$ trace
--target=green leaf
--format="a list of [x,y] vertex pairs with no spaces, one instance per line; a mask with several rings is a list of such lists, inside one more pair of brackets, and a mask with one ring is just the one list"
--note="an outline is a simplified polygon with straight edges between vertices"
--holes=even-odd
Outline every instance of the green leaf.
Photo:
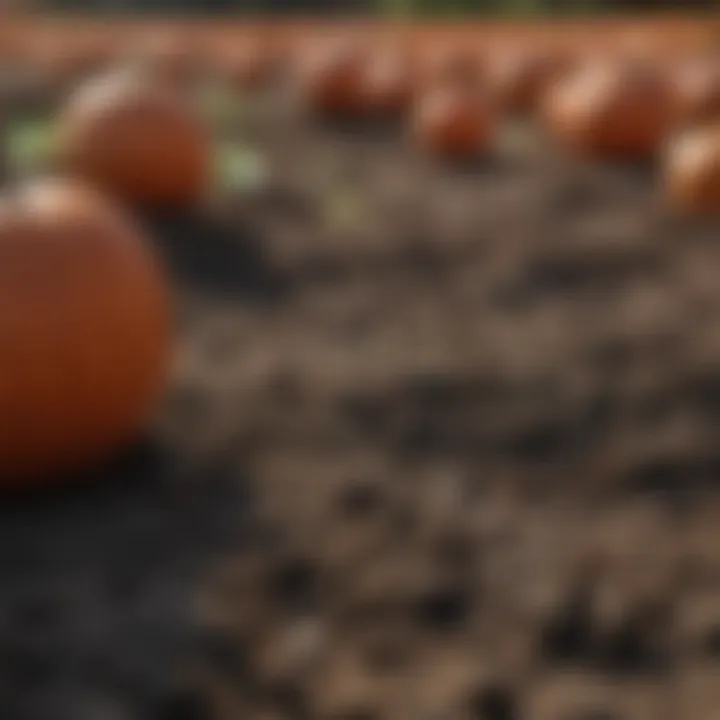
[[270,169],[266,158],[262,153],[246,147],[229,144],[224,144],[216,149],[215,165],[220,186],[225,190],[253,191],[260,188],[267,183],[270,176]]
[[29,120],[10,124],[6,131],[5,139],[8,163],[13,173],[23,175],[43,168],[50,163],[56,147],[56,137],[54,124],[50,121],[36,120]]

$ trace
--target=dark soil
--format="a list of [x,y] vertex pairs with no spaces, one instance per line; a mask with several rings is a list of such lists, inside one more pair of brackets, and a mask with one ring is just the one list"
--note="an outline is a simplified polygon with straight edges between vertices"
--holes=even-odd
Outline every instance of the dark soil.
[[720,224],[674,217],[663,205],[655,170],[577,165],[522,128],[509,130],[492,157],[464,168],[443,168],[387,132],[309,127],[275,108],[272,117],[248,119],[243,134],[270,164],[270,180],[223,196],[192,216],[143,218],[167,256],[177,285],[180,333],[177,369],[164,410],[148,440],[91,484],[44,499],[3,500],[0,521],[0,715],[5,720],[105,719],[218,720],[716,720],[720,703],[720,452],[716,434],[720,411]]

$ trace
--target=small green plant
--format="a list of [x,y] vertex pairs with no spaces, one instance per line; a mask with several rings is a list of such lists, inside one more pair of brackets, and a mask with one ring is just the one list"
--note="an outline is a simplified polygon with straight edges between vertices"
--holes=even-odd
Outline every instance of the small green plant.
[[50,121],[33,119],[10,123],[6,130],[5,140],[6,146],[6,158],[11,175],[18,177],[23,177],[41,170],[51,164],[56,150],[56,136],[54,124]]
[[270,176],[270,169],[266,157],[260,152],[251,148],[231,143],[222,143],[215,151],[215,164],[218,183],[223,190],[230,190],[244,192],[251,192],[260,188],[266,184]]

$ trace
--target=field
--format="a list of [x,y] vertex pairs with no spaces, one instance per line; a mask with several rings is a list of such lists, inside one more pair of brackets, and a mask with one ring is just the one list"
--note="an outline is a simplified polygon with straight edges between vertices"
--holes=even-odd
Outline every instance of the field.
[[0,717],[4,720],[198,720],[202,718],[270,720],[716,720],[720,703],[720,548],[717,541],[720,395],[720,253],[718,220],[680,217],[665,206],[656,167],[591,164],[571,159],[526,123],[508,124],[491,158],[457,169],[422,156],[396,129],[361,125],[323,126],[299,116],[290,99],[280,92],[244,102],[226,138],[239,146],[235,181],[202,210],[179,214],[148,213],[141,217],[166,258],[175,281],[180,341],[173,381],[157,425],[127,455],[68,491],[1,501],[0,535]]

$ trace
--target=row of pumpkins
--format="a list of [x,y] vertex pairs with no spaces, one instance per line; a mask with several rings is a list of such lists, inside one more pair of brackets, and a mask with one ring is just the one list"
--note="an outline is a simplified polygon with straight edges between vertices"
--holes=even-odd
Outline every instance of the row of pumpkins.
[[[0,487],[35,487],[34,478],[55,479],[109,456],[140,430],[162,392],[170,361],[172,328],[168,283],[161,263],[127,209],[140,206],[186,207],[202,199],[210,177],[211,139],[193,105],[192,83],[204,79],[205,64],[183,44],[164,42],[145,52],[142,64],[86,78],[97,66],[97,57],[62,65],[56,57],[53,69],[83,81],[70,96],[58,119],[58,166],[56,175],[6,192],[0,207]],[[495,64],[484,65],[474,52],[451,49],[426,53],[426,62],[418,63],[395,46],[372,52],[365,46],[344,39],[317,46],[297,63],[297,85],[309,109],[320,115],[360,117],[378,116],[408,119],[420,145],[441,157],[462,158],[487,150],[500,118],[511,113],[534,113],[565,146],[591,156],[643,159],[656,153],[677,128],[695,126],[668,146],[667,171],[670,194],[684,207],[720,211],[720,131],[711,124],[720,110],[719,65],[708,56],[681,64],[688,78],[678,83],[679,66],[667,68],[631,52],[583,60],[547,47],[503,53]],[[260,89],[279,77],[280,63],[259,45],[246,45],[222,56],[226,77],[246,91]]]
[[[322,116],[403,121],[420,148],[447,159],[471,159],[491,149],[504,119],[519,115],[530,117],[560,146],[581,156],[602,160],[641,161],[661,156],[669,199],[687,210],[720,211],[720,57],[711,50],[667,53],[649,43],[606,43],[600,50],[556,43],[498,44],[484,53],[470,45],[413,45],[338,37],[280,51],[266,44],[246,41],[237,46],[224,44],[213,50],[194,45],[187,38],[162,35],[135,49],[134,73],[111,72],[80,86],[65,124],[66,144],[83,148],[74,158],[128,200],[161,204],[186,204],[206,180],[209,139],[188,113],[168,121],[168,110],[151,96],[129,100],[123,93],[142,95],[137,84],[162,86],[193,110],[196,87],[220,77],[238,92],[257,92],[282,79],[289,80],[307,109]],[[73,84],[119,58],[107,58],[113,48],[42,45],[39,51],[19,57],[56,83]]]
[[[282,80],[289,81],[308,109],[318,115],[403,121],[420,148],[450,159],[472,158],[491,149],[503,120],[516,115],[530,116],[558,145],[578,155],[601,160],[643,161],[661,155],[669,199],[682,207],[697,211],[720,211],[720,131],[720,56],[708,47],[671,52],[648,36],[632,36],[596,45],[581,42],[498,42],[484,50],[471,44],[409,43],[338,36],[280,48],[258,41],[219,44],[216,48],[196,44],[187,36],[159,35],[133,49],[158,80],[189,98],[194,84],[207,82],[208,76],[221,77],[241,93],[256,92]],[[189,186],[199,182],[198,138],[183,127],[174,138],[172,123],[161,142],[140,141],[141,125],[150,121],[147,107],[139,116],[95,124],[99,136],[104,130],[113,135],[114,144],[95,138],[106,150],[86,153],[85,161],[123,164],[123,182],[131,195],[169,195],[168,200],[183,201],[181,187],[161,189],[162,181],[178,187],[185,178]],[[26,53],[24,58],[57,82],[73,82],[108,62],[111,47],[86,46],[66,47],[44,44],[36,54]],[[152,146],[157,158],[145,157],[141,172],[131,166],[132,147]],[[120,158],[107,157],[114,146]],[[129,143],[120,142],[121,133],[128,135]]]

